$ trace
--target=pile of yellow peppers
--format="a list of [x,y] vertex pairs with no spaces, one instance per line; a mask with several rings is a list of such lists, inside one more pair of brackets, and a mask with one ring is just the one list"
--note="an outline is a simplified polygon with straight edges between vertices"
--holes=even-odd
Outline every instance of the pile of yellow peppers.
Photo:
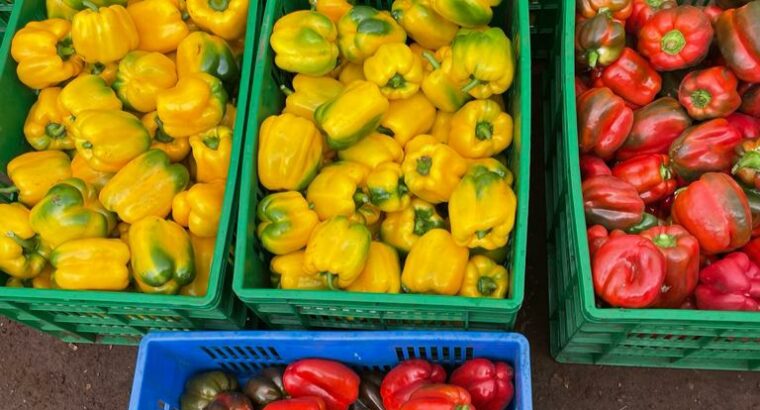
[[278,68],[296,74],[291,84],[280,87],[287,96],[282,114],[268,117],[261,125],[258,140],[258,180],[270,193],[257,204],[257,234],[261,245],[273,255],[270,267],[273,286],[284,289],[335,290],[383,293],[411,293],[503,298],[509,293],[508,271],[503,265],[515,219],[516,197],[511,187],[514,179],[503,158],[513,138],[513,119],[504,109],[502,97],[514,79],[514,58],[510,40],[500,28],[488,26],[497,0],[395,0],[389,12],[343,0],[312,0],[313,10],[299,10],[283,16],[274,25],[270,41]]
[[83,290],[133,291],[196,296],[206,295],[230,161],[240,58],[247,21],[249,0],[46,0],[48,20],[31,22],[14,34],[11,50],[20,82],[39,92],[22,128],[31,150],[9,161],[6,171],[13,185],[1,190],[18,201],[0,205],[0,269],[11,277],[5,286]]

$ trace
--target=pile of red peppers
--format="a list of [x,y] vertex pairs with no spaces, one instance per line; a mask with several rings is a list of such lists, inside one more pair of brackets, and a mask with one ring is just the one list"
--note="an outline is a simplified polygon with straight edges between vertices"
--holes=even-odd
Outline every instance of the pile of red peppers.
[[442,366],[418,359],[401,362],[384,376],[380,372],[372,371],[359,375],[350,368],[339,362],[321,359],[305,359],[291,363],[287,368],[275,367],[262,370],[258,376],[250,379],[240,393],[235,376],[218,371],[201,373],[188,380],[181,401],[181,410],[505,410],[514,397],[513,370],[509,364],[482,358],[477,358],[465,362],[448,375]]
[[601,304],[609,307],[760,311],[760,0],[718,0],[706,6],[679,5],[675,0],[577,0],[575,83],[582,189],[594,288]]

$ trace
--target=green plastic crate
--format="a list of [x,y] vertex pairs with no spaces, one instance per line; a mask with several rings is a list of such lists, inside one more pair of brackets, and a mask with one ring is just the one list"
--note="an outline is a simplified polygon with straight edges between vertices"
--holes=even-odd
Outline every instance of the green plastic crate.
[[553,0],[562,19],[551,23],[550,28],[555,28],[549,68],[543,87],[545,101],[543,116],[545,135],[546,195],[551,351],[559,362],[635,366],[740,370],[760,370],[760,314],[747,312],[708,311],[661,309],[625,309],[597,307],[592,282],[581,187],[574,87],[574,62],[575,2]]
[[[232,157],[224,200],[224,208],[215,250],[207,294],[202,297],[171,295],[154,295],[122,292],[47,290],[27,288],[12,288],[0,286],[0,314],[52,335],[67,342],[117,344],[137,344],[149,330],[241,329],[247,317],[247,310],[234,296],[231,288],[234,226],[236,215],[237,188],[240,160],[252,71],[252,63],[262,12],[257,1],[252,1],[249,13],[249,25],[246,36],[246,46],[237,109],[239,113],[236,120]],[[0,117],[0,169],[5,170],[9,161],[20,153],[31,150],[23,136],[22,127],[28,111],[36,99],[36,94],[21,83],[16,76],[16,64],[10,56],[11,35],[31,20],[45,19],[44,1],[17,0],[8,24],[8,33],[0,48],[0,103],[3,107],[3,113]],[[9,276],[0,272],[0,285],[5,283]],[[4,173],[1,180],[8,181]]]
[[[515,120],[515,139],[509,154],[510,167],[516,175],[516,191],[518,202],[516,225],[511,238],[512,248],[507,266],[512,274],[508,298],[500,300],[428,295],[398,294],[394,295],[325,291],[280,290],[269,288],[269,271],[264,254],[260,248],[256,236],[256,206],[264,191],[258,184],[256,160],[258,127],[267,116],[280,113],[284,105],[285,96],[279,91],[279,84],[288,83],[291,77],[277,69],[273,63],[273,53],[268,42],[274,22],[281,16],[294,10],[309,8],[306,0],[295,1],[269,0],[267,4],[259,42],[248,129],[243,156],[237,248],[233,287],[239,298],[269,326],[277,328],[319,328],[390,329],[412,328],[455,329],[507,329],[512,328],[523,300],[528,216],[530,153],[530,60],[528,14],[527,3],[523,1],[504,1],[496,11],[492,25],[500,25],[514,42],[517,58],[517,72],[515,81],[506,97],[507,105]],[[391,1],[359,1],[379,8],[389,9]]]

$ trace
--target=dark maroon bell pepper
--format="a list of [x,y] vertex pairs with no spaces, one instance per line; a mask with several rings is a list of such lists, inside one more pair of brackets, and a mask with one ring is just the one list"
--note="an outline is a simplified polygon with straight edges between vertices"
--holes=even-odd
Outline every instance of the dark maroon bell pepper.
[[678,138],[684,130],[691,126],[692,120],[676,100],[669,97],[663,97],[635,111],[631,132],[620,149],[616,153],[616,159],[625,160],[641,154],[666,154],[672,142]]
[[633,121],[633,111],[627,106],[622,98],[614,94],[608,87],[591,89],[580,96],[577,102],[579,142],[581,154],[592,153],[605,160],[611,159],[614,155],[616,150],[621,147],[630,133]]
[[623,98],[630,103],[641,106],[651,103],[660,91],[662,84],[662,78],[650,65],[647,61],[631,48],[626,47],[618,60],[606,67],[597,70],[593,73],[594,81],[594,87],[608,87],[617,95]]
[[583,181],[582,186],[585,214],[588,225],[600,224],[608,229],[626,229],[642,221],[645,205],[634,186],[613,176],[596,176]]
[[706,267],[699,274],[699,284],[695,291],[695,296],[697,307],[704,310],[725,310],[756,311],[760,310],[760,269],[744,252],[735,252],[727,255],[721,259]]
[[575,47],[576,53],[576,61],[594,69],[598,65],[605,66],[613,63],[619,58],[625,46],[625,29],[623,23],[614,19],[607,13],[600,13],[589,19],[579,19],[576,25]]
[[742,102],[739,110],[744,113],[752,116],[756,118],[760,118],[760,83],[755,84],[745,84],[740,87],[740,91]]
[[472,403],[477,410],[504,410],[511,401],[514,395],[514,388],[512,380],[515,373],[509,364],[502,362],[495,362],[482,358],[477,358],[467,362],[455,370],[450,377],[449,383],[465,388],[470,394]]
[[720,118],[705,122],[687,129],[672,145],[670,149],[671,165],[678,175],[688,181],[696,180],[701,175],[707,172],[726,172],[730,171],[736,156],[735,148],[741,143],[741,136],[725,119]]

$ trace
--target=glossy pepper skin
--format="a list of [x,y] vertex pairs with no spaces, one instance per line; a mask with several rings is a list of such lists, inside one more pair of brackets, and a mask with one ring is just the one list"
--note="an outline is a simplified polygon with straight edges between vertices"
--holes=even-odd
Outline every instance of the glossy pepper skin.
[[739,109],[741,112],[752,116],[756,118],[760,118],[760,84],[751,84],[753,85],[746,86],[741,89],[741,93],[742,103]]
[[281,289],[320,290],[330,289],[321,278],[308,272],[304,268],[305,251],[297,251],[287,254],[274,256],[270,263],[270,269],[271,273],[270,280],[273,288]]
[[430,0],[394,0],[391,13],[394,18],[404,29],[411,38],[425,48],[436,50],[451,43],[458,29],[456,24],[444,18],[434,10]]
[[283,376],[283,384],[287,392],[293,397],[316,396],[324,400],[328,410],[348,410],[349,405],[357,400],[359,391],[360,378],[354,371],[342,364],[334,361],[319,359],[304,359],[291,363],[286,369]]
[[77,53],[88,63],[108,63],[120,60],[130,51],[136,49],[139,44],[139,36],[133,20],[125,8],[119,4],[110,6],[83,10],[75,15],[72,22],[71,37]]
[[400,410],[469,410],[474,408],[471,404],[471,398],[469,392],[465,389],[461,387],[448,384],[429,384],[420,387],[411,395],[409,400],[401,406]]
[[443,143],[448,143],[449,133],[451,124],[451,120],[453,117],[453,113],[438,110],[432,129],[430,130],[430,134],[434,136],[437,140]]
[[613,18],[620,21],[624,21],[629,18],[633,10],[633,2],[630,0],[578,0],[576,2],[578,14],[584,18],[592,18],[598,14],[603,13],[607,13],[611,14]]
[[693,6],[685,5],[659,11],[642,27],[638,34],[638,50],[644,57],[648,58],[652,67],[659,71],[670,71],[690,67],[697,64],[707,55],[714,33],[710,20],[701,9]]
[[257,217],[259,221],[257,229],[257,234],[264,248],[276,255],[283,255],[296,251],[305,247],[313,230],[319,222],[318,214],[310,208],[309,204],[298,191],[288,191],[271,194],[262,199],[257,206]]
[[623,145],[616,151],[615,155],[618,160],[626,160],[642,154],[667,154],[672,143],[692,124],[692,120],[683,108],[675,99],[668,97],[663,97],[635,111],[633,117],[633,122],[631,130]]
[[248,380],[242,391],[258,406],[263,406],[272,402],[284,399],[287,395],[284,388],[283,381],[283,375],[286,368],[282,366],[275,366],[265,368],[259,372],[257,376]]
[[284,113],[291,113],[310,120],[314,121],[314,113],[319,106],[339,95],[344,90],[344,85],[339,81],[329,77],[316,77],[300,74],[294,77],[292,84],[293,90],[288,89],[284,84],[279,88],[287,95]]
[[423,80],[422,63],[409,47],[402,43],[388,43],[380,46],[374,54],[366,59],[363,66],[365,78],[379,87],[381,92],[390,100],[403,99],[410,97],[418,91]]
[[263,410],[329,410],[325,402],[322,398],[311,396],[295,398],[270,403],[263,408]]
[[73,77],[81,72],[84,64],[80,56],[76,54],[70,35],[71,24],[66,20],[56,18],[42,21],[31,21],[13,36],[10,52],[12,57],[18,64],[16,70],[19,80],[24,84],[33,89],[42,89],[56,85]]
[[62,89],[58,98],[58,102],[60,107],[66,115],[64,118],[64,122],[71,132],[78,116],[85,111],[92,110],[122,110],[122,103],[114,91],[102,77],[92,74],[86,75],[81,75],[70,82]]
[[469,252],[467,248],[456,244],[452,236],[448,231],[441,229],[432,229],[415,242],[408,255],[403,270],[401,279],[402,287],[407,293],[415,293],[449,295],[455,295],[460,291],[465,275]]
[[742,182],[749,186],[760,190],[760,141],[756,140],[744,140],[738,147],[739,158],[734,165],[731,172]]
[[66,1],[62,0],[46,0],[45,5],[46,10],[48,19],[62,19],[70,21],[74,18],[73,17],[79,10],[68,5]]
[[602,69],[594,83],[595,87],[607,87],[614,93],[629,102],[641,106],[647,105],[652,102],[661,89],[662,83],[661,77],[650,65],[647,61],[631,48],[626,47],[619,58],[613,63]]
[[50,187],[63,180],[71,177],[70,159],[63,151],[39,151],[24,153],[12,159],[7,165],[7,174],[14,186],[13,191],[18,192],[18,201],[28,206],[32,206],[39,202],[45,195]]
[[422,91],[430,102],[441,111],[453,113],[460,109],[471,97],[468,92],[462,91],[462,87],[455,82],[450,78],[450,74],[453,62],[451,55],[451,48],[447,46],[441,48],[434,54],[428,50],[423,51],[422,56],[427,63],[425,67],[426,74],[421,86]]
[[425,360],[417,359],[407,360],[399,364],[387,373],[381,384],[380,390],[384,405],[386,410],[399,410],[403,404],[408,401],[411,395],[422,386],[435,383],[443,383],[446,379],[446,371],[439,365],[433,364]]
[[721,259],[706,267],[699,274],[699,284],[694,292],[697,308],[705,310],[721,310],[754,311],[760,310],[760,268],[748,258],[747,254],[740,252],[735,252],[727,255]]
[[278,116],[271,116],[262,123],[259,134],[258,157],[258,173],[259,179],[264,186],[271,190],[301,190],[307,187],[317,174],[321,166],[323,147],[323,137],[312,122],[289,113],[285,113]]
[[177,47],[176,67],[179,78],[185,77],[189,74],[201,72],[212,75],[223,82],[228,93],[233,92],[240,79],[240,72],[238,63],[232,50],[224,39],[201,31],[196,31],[184,38]]
[[464,388],[470,393],[472,404],[477,410],[504,410],[514,397],[514,388],[513,383],[514,371],[509,364],[502,362],[496,362],[483,358],[476,358],[466,362],[455,370],[450,376],[449,383]]
[[698,241],[682,227],[677,225],[649,228],[640,235],[649,239],[660,249],[666,260],[666,276],[660,297],[654,306],[664,308],[679,308],[693,292],[698,282],[700,257]]
[[345,14],[337,23],[338,37],[338,45],[340,52],[349,62],[360,63],[375,53],[381,45],[388,43],[406,43],[406,31],[396,22],[388,11],[380,11],[368,6],[360,5],[354,7]]
[[329,17],[332,22],[337,23],[343,15],[344,15],[355,5],[356,1],[354,0],[308,0],[314,10]]
[[501,109],[497,103],[491,100],[476,100],[467,103],[452,116],[448,144],[464,157],[473,159],[490,157],[499,153],[508,147],[512,143],[513,129],[512,117]]
[[488,25],[492,19],[493,13],[491,8],[499,5],[502,0],[431,0],[434,10],[446,19],[458,25],[465,27],[472,27]]
[[175,87],[160,92],[157,97],[157,112],[167,134],[175,138],[187,137],[207,130],[219,124],[223,118],[228,97],[220,80],[213,76],[205,73],[193,73],[180,78]]
[[340,215],[350,217],[365,204],[369,201],[369,198],[361,187],[365,183],[369,170],[359,164],[338,162],[323,169],[311,183],[307,190],[306,198],[322,220]]
[[182,395],[180,398],[181,409],[203,410],[221,393],[234,391],[238,389],[239,385],[237,379],[234,375],[219,371],[210,371],[196,374],[187,381]]
[[91,63],[85,64],[84,68],[78,76],[89,75],[93,75],[101,77],[105,82],[108,86],[112,85],[115,80],[118,64],[117,62],[105,63],[107,64],[99,63]]
[[215,249],[216,237],[211,237],[203,238],[190,234],[194,257],[195,277],[192,282],[182,287],[179,294],[189,296],[205,296],[207,292],[210,278],[210,273]]
[[191,241],[187,232],[177,223],[154,216],[147,216],[131,225],[129,232],[129,246],[132,252],[131,259],[131,265],[134,277],[141,292],[151,293],[176,294],[182,286],[189,284],[195,277],[194,255]]
[[400,211],[388,213],[382,223],[381,228],[381,237],[383,241],[393,246],[402,252],[406,253],[410,251],[415,242],[430,230],[438,228],[445,228],[445,221],[437,212],[433,205],[415,197],[411,202],[409,206]]
[[726,117],[726,119],[730,125],[736,129],[742,137],[743,140],[757,140],[760,136],[760,117],[758,118],[748,115],[740,113],[734,113]]
[[364,269],[354,282],[346,288],[347,291],[356,292],[388,293],[391,294],[399,293],[401,288],[400,282],[401,270],[397,251],[392,247],[384,243],[373,241],[370,245],[368,256]]
[[725,119],[720,118],[705,122],[687,129],[671,144],[670,155],[673,168],[679,176],[688,181],[694,180],[706,172],[730,171],[736,156],[735,149],[741,142],[741,136],[735,128],[730,126]]
[[486,99],[495,94],[504,93],[510,86],[514,77],[514,58],[511,42],[501,28],[492,27],[479,29],[460,29],[451,45],[451,68],[449,72],[450,79],[461,87],[462,91],[468,92],[473,98]]
[[0,207],[0,269],[13,278],[24,279],[34,278],[39,275],[47,263],[45,256],[47,250],[42,248],[39,239],[29,223],[29,210],[23,205],[19,203],[2,203]]
[[609,160],[615,155],[615,151],[623,145],[628,137],[632,128],[634,118],[633,111],[628,107],[623,99],[617,96],[607,87],[592,89],[579,96],[577,101],[580,151],[584,154],[591,153],[605,160]]
[[230,128],[220,125],[190,137],[189,141],[196,164],[196,179],[200,182],[211,182],[217,180],[226,180],[228,174],[231,157],[233,132]]
[[405,184],[403,175],[400,164],[392,162],[388,162],[380,165],[368,174],[367,179],[367,188],[370,202],[384,212],[396,212],[405,209],[409,204],[411,200],[408,189]]
[[396,140],[401,147],[405,146],[407,142],[418,135],[428,133],[431,129],[435,120],[436,110],[432,103],[421,93],[418,92],[410,97],[403,99],[390,101],[389,107],[382,118],[378,131],[386,135],[392,136]]
[[508,272],[504,266],[499,265],[487,256],[479,255],[474,255],[467,264],[465,276],[459,295],[469,297],[484,297],[500,299],[506,296],[508,288]]
[[164,55],[157,52],[131,51],[120,61],[115,81],[112,86],[126,108],[144,113],[154,111],[156,107],[156,98],[161,91],[169,89],[175,86],[177,82],[176,68],[174,62]]
[[612,172],[608,165],[602,159],[592,155],[582,155],[579,160],[581,175],[581,179],[585,180],[591,177],[597,176],[612,175]]
[[750,209],[746,195],[735,181],[728,174],[708,172],[702,175],[698,181],[693,182],[676,196],[671,215],[675,223],[680,224],[699,241],[703,253],[709,255],[731,251],[744,246],[750,239],[752,226]]
[[228,40],[233,40],[242,36],[246,30],[247,17],[249,4],[249,0],[227,0],[212,2],[205,0],[186,0],[187,10],[193,20],[198,26],[219,36]]
[[127,10],[135,25],[139,39],[138,49],[150,52],[168,53],[176,50],[181,41],[190,34],[189,28],[183,17],[183,13],[175,2],[171,0],[145,0],[127,5]]
[[129,284],[129,271],[127,266],[130,258],[130,249],[120,239],[89,238],[73,240],[66,242],[54,249],[50,255],[50,262],[53,267],[52,279],[58,288],[70,290],[105,290],[116,291],[126,289]]
[[285,15],[276,22],[270,39],[270,44],[275,52],[275,65],[286,71],[315,76],[322,76],[327,74],[336,67],[339,51],[336,41],[338,37],[338,31],[334,23],[326,16],[317,12],[305,10],[301,10]]
[[124,111],[110,110],[89,110],[81,113],[75,121],[73,131],[75,144],[78,154],[84,158],[93,169],[105,172],[116,172],[123,168],[130,161],[150,148],[151,140],[150,135],[139,118]]
[[204,183],[197,183],[185,191],[181,192],[174,197],[172,203],[172,218],[180,225],[187,228],[193,234],[200,237],[216,237],[222,212],[225,189],[225,180],[215,180],[215,181]]
[[112,178],[114,174],[105,172],[97,171],[91,168],[83,156],[77,154],[71,161],[71,175],[73,178],[77,178],[87,183],[98,191],[100,191],[107,182]]
[[306,247],[304,269],[313,275],[320,275],[331,289],[344,288],[354,282],[361,273],[367,260],[371,239],[371,235],[367,227],[360,223],[353,222],[344,216],[337,216],[320,223],[312,232]]
[[673,8],[679,6],[675,0],[631,0],[632,10],[629,18],[625,20],[627,31],[634,36],[637,36],[640,30],[659,10]]
[[458,245],[472,248],[479,247],[490,250],[505,246],[514,225],[516,205],[516,197],[510,186],[512,175],[502,163],[495,159],[490,158],[474,162],[470,167],[452,193],[449,200],[448,209],[452,235],[454,240]]
[[737,91],[738,81],[735,75],[726,67],[716,66],[707,69],[689,72],[683,80],[678,91],[679,101],[686,109],[691,117],[697,120],[706,120],[719,117],[725,117],[738,109],[742,103],[741,98]]
[[132,224],[148,216],[164,217],[168,215],[171,210],[173,197],[185,189],[189,181],[189,174],[186,168],[179,164],[172,164],[166,154],[162,150],[152,149],[133,160],[119,171],[104,187],[99,194],[100,202],[109,210],[117,213],[122,221]]
[[424,200],[435,204],[448,201],[461,178],[467,172],[467,163],[453,148],[439,142],[433,137],[429,135],[420,135],[411,140],[406,147],[406,155],[402,165],[405,182],[410,191],[416,196]]
[[374,131],[389,107],[389,103],[376,84],[366,81],[355,81],[345,88],[339,95],[319,106],[314,113],[314,118],[317,125],[325,134],[328,147],[338,150],[350,147]]
[[576,60],[589,67],[594,69],[597,65],[606,66],[612,64],[620,57],[625,47],[625,29],[623,23],[615,20],[606,13],[601,13],[587,20],[579,22],[576,28],[575,44],[576,56]]
[[191,147],[188,138],[174,138],[170,136],[164,131],[162,123],[158,117],[157,112],[153,111],[144,115],[141,120],[152,139],[151,148],[159,149],[165,152],[169,157],[172,162],[180,162],[190,153]]
[[386,135],[375,132],[345,150],[338,151],[338,157],[340,160],[353,162],[365,165],[370,169],[374,169],[384,163],[389,162],[401,163],[404,155],[403,147],[393,138]]
[[625,229],[635,225],[641,221],[643,216],[645,205],[634,186],[613,176],[595,176],[585,180],[582,185],[585,213],[588,225],[599,224],[608,229]]
[[739,8],[727,10],[719,17],[715,27],[717,42],[723,57],[736,76],[745,82],[756,83],[760,82],[760,39],[757,35],[758,25],[760,18],[760,5],[755,2],[751,2]]
[[666,275],[666,261],[664,256],[651,241],[638,235],[621,234],[609,238],[594,254],[592,261],[592,274],[594,286],[597,295],[611,306],[627,308],[642,308],[650,306],[657,301]]
[[612,168],[612,175],[620,179],[629,183],[635,187],[645,204],[650,204],[661,200],[670,195],[675,191],[677,184],[675,177],[669,166],[670,161],[668,155],[658,154],[645,154],[620,162]]
[[25,121],[23,130],[26,139],[33,148],[37,150],[69,150],[74,149],[74,142],[72,137],[66,128],[64,122],[65,111],[60,108],[58,104],[58,97],[62,88],[54,87],[41,90],[36,101],[30,109]]

